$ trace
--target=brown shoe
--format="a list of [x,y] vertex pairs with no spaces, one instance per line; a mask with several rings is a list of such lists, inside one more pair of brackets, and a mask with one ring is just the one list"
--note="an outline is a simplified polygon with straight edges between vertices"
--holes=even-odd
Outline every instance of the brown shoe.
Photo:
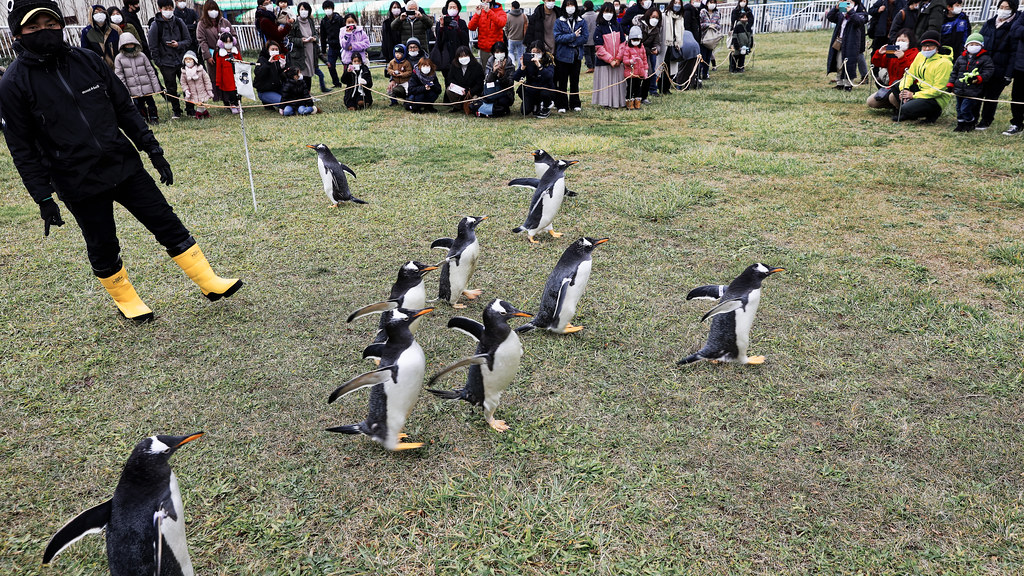
[[585,71],[586,74],[590,74],[594,73],[594,68],[590,68]]

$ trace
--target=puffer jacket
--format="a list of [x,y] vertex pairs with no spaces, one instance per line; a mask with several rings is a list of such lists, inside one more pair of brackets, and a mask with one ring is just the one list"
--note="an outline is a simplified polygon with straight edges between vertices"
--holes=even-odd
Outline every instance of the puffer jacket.
[[923,1],[918,10],[918,18],[915,25],[915,35],[919,39],[928,31],[933,31],[941,34],[942,28],[945,22],[947,3],[943,0],[931,0],[926,6]]
[[642,42],[638,47],[631,46],[627,39],[620,47],[618,57],[622,59],[622,63],[623,73],[625,78],[646,78],[648,71],[648,63],[646,50]]
[[191,68],[183,67],[180,79],[185,97],[192,102],[201,102],[206,103],[212,101],[214,97],[211,79],[202,65],[197,64]]
[[107,65],[112,69],[114,60],[118,52],[120,28],[114,25],[108,23],[102,28],[92,25],[86,26],[82,31],[80,42],[81,47],[88,49],[101,56]]
[[391,30],[395,35],[391,38],[398,43],[407,44],[409,39],[413,37],[426,41],[429,32],[434,24],[434,19],[430,16],[425,14],[421,8],[419,17],[414,20],[407,18],[395,18],[391,24]]
[[11,156],[26,188],[37,204],[49,198],[55,191],[64,202],[82,201],[122,182],[143,167],[138,149],[151,154],[162,150],[133,103],[126,87],[94,52],[65,45],[63,51],[53,57],[41,57],[26,50],[17,40],[13,46],[17,57],[6,70],[0,83],[0,113],[6,125],[4,133]]
[[[944,107],[951,97],[944,90],[953,67],[952,55],[947,47],[940,47],[937,53],[930,58],[925,58],[924,54],[919,52],[899,84],[899,90],[918,89],[914,94],[914,99],[925,98],[934,99],[939,105]],[[924,82],[919,82],[916,78],[921,78]]]
[[501,8],[493,8],[480,12],[478,12],[472,16],[468,24],[469,31],[478,31],[477,44],[479,49],[489,53],[491,48],[495,42],[502,41],[504,28],[507,22],[507,14]]
[[1005,76],[1008,70],[1012,68],[1012,61],[1014,50],[1014,44],[1011,37],[1011,30],[1016,20],[1020,18],[1019,13],[1013,13],[1011,18],[1000,26],[996,27],[996,17],[990,18],[983,26],[980,32],[985,39],[984,46],[991,56],[996,68],[996,74]]
[[595,52],[597,57],[594,63],[598,66],[608,66],[612,61],[617,59],[621,60],[620,52],[625,36],[622,32],[621,27],[618,23],[614,21],[610,23],[599,24],[595,33]]
[[651,26],[649,21],[644,18],[642,14],[634,18],[632,24],[640,27],[642,34],[642,45],[647,51],[647,55],[655,55],[655,49],[659,49],[662,43],[663,27],[660,21],[657,26]]
[[[947,88],[952,90],[958,97],[982,97],[984,83],[992,81],[995,70],[994,62],[986,50],[982,49],[977,55],[971,55],[965,50],[955,62],[947,83]],[[979,74],[970,84],[962,80],[965,74],[975,71]]]
[[120,34],[119,50],[128,44],[135,44],[137,47],[134,53],[130,55],[121,49],[114,61],[114,71],[116,75],[125,85],[133,97],[138,97],[153,94],[161,91],[161,87],[155,70],[149,60],[141,49],[141,45],[135,37],[129,33]]
[[[169,21],[160,16],[155,18],[148,31],[148,40],[152,59],[157,66],[172,67],[180,66],[185,52],[191,48],[192,36],[184,21],[176,17]],[[175,40],[178,44],[177,49],[166,44]]]
[[[553,30],[555,38],[555,60],[559,62],[570,63],[583,60],[584,56],[584,47],[588,34],[586,22],[581,18],[577,18],[571,21],[565,16],[561,16],[556,20]],[[579,30],[579,36],[575,33]]]
[[1006,75],[1010,76],[1013,71],[1024,71],[1024,17],[1019,15],[1013,22],[1010,32],[1010,46],[1012,56],[1009,60]]
[[894,84],[901,80],[919,52],[918,48],[909,48],[904,53],[903,58],[890,57],[879,49],[871,58],[871,65],[880,68],[886,69],[888,76],[888,84]]

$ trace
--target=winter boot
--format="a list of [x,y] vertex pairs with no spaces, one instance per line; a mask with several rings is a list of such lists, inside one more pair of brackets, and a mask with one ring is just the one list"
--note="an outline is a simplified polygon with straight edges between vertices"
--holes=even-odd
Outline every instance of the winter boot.
[[172,258],[190,278],[194,282],[200,287],[204,295],[211,301],[215,301],[223,297],[231,297],[244,283],[237,279],[225,279],[216,275],[198,245],[194,244],[188,249]]
[[100,282],[114,300],[119,310],[124,317],[138,323],[149,322],[153,317],[153,312],[140,298],[128,278],[126,270],[122,265],[119,271],[113,275],[105,278],[100,278]]
[[958,121],[956,127],[952,130],[955,132],[961,132],[965,131],[965,123],[963,122]]

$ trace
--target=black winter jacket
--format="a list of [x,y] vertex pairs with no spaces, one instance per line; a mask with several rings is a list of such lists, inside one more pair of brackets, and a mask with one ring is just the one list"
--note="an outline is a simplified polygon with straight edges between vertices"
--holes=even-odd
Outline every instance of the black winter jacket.
[[1018,12],[1007,22],[997,28],[995,16],[988,20],[983,26],[980,32],[985,39],[984,46],[992,58],[996,68],[996,74],[1006,76],[1008,70],[1012,70],[1015,45],[1012,39],[1011,31],[1013,26],[1020,17]]
[[[971,55],[965,51],[955,61],[947,86],[953,88],[954,94],[960,97],[982,97],[984,82],[992,82],[995,67],[991,57],[984,49],[976,55]],[[976,70],[980,75],[971,83],[966,83],[961,80],[964,74]]]
[[[700,8],[696,8],[688,3],[682,9],[684,24],[684,30],[690,31],[698,42],[701,37],[700,22]],[[628,28],[623,31],[628,33]]]
[[302,106],[315,106],[306,87],[304,80],[289,79],[285,79],[282,86],[282,103],[287,102],[287,104],[281,104],[295,107]]
[[[151,58],[157,66],[170,67],[181,67],[184,54],[189,50],[192,42],[192,37],[185,22],[176,17],[169,21],[158,15],[153,21],[148,30],[147,38],[150,46],[150,52]],[[178,44],[177,49],[166,44],[175,40]]]
[[[878,0],[867,10],[870,18],[867,29],[867,35],[872,38],[888,38],[890,29],[898,13],[905,7],[905,3],[901,0]],[[879,9],[884,6],[885,9],[880,12]]]
[[[344,102],[347,107],[356,107],[361,99],[366,106],[372,105],[372,98],[373,94],[367,89],[372,88],[373,84],[371,71],[368,66],[364,65],[357,72],[353,72],[347,65],[341,77],[341,82],[345,85],[344,94]],[[358,81],[360,77],[365,81],[363,93],[358,94]]]
[[0,113],[6,123],[5,137],[13,160],[29,193],[37,203],[48,199],[55,190],[64,202],[80,201],[112,188],[143,167],[137,148],[148,153],[162,152],[158,142],[139,114],[125,86],[97,55],[89,51],[65,45],[64,50],[55,57],[43,58],[24,49],[18,41],[13,45],[17,56],[0,81]]
[[326,53],[329,47],[340,52],[341,48],[340,41],[340,32],[345,26],[345,18],[335,12],[331,17],[324,17],[320,24],[320,36],[321,52]]
[[142,47],[144,52],[147,56],[151,55],[149,44],[144,31],[149,28],[142,24],[137,12],[132,12],[125,8],[122,12],[125,24],[132,24],[142,37],[137,38]]
[[191,50],[197,53],[199,52],[197,38],[198,14],[194,9],[186,7],[185,9],[175,8],[174,15],[183,21],[188,29],[191,40],[188,50]]
[[453,19],[449,16],[439,19],[435,27],[435,33],[436,42],[430,54],[431,59],[442,73],[447,74],[456,50],[461,46],[470,46],[470,37],[467,23],[462,19]]
[[[448,84],[455,84],[467,90],[468,94],[473,97],[482,96],[484,85],[484,70],[477,59],[471,58],[464,73],[461,65],[456,61],[452,62],[446,77]],[[452,93],[450,97],[454,100],[460,99],[459,95]]]
[[889,32],[889,39],[890,43],[895,43],[900,31],[904,29],[909,29],[915,32],[919,16],[919,11],[908,8],[903,8],[894,15]]
[[941,0],[933,0],[926,6],[919,6],[918,17],[915,28],[915,34],[919,41],[926,31],[932,31],[941,34],[947,11],[946,9],[947,5],[945,1]]
[[283,93],[283,70],[278,62],[270,62],[266,49],[265,47],[257,62],[254,74],[253,83],[253,87],[259,92],[268,92]]
[[[528,18],[527,28],[524,37],[524,45],[528,51],[533,42],[539,41],[545,42],[545,19],[546,13],[542,2],[535,8],[533,12]],[[561,9],[557,4],[554,10],[556,20],[564,14]],[[555,46],[548,46],[547,51],[553,54],[555,50]],[[601,21],[599,15],[599,22]]]

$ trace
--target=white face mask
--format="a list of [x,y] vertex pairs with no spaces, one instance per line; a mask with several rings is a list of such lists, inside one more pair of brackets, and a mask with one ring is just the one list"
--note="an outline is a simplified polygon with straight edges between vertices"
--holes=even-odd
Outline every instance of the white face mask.
[[576,6],[568,6],[564,8],[567,15],[571,15],[575,14],[576,10]]
[[107,15],[103,13],[98,13],[94,14],[93,19],[97,24],[102,24],[106,21],[107,17]]
[[532,60],[537,62],[541,61],[543,54],[537,53],[531,53]]
[[909,47],[909,42],[907,41],[898,41],[896,44],[899,50],[902,51],[906,51]]
[[611,21],[614,15],[609,13],[603,13],[602,16],[605,21]]
[[421,66],[420,68],[421,72],[425,75],[429,74],[431,71],[431,67],[427,66]]
[[507,56],[503,53],[497,53],[493,54],[495,61],[500,62],[504,61],[506,57]]
[[649,9],[652,4],[652,0],[646,0],[641,3],[641,4],[644,9]]
[[709,3],[707,6],[709,10],[716,10],[717,8],[717,4],[715,3]]
[[454,8],[452,8],[448,10],[448,15],[453,18],[459,15],[459,10]]
[[[120,14],[116,14],[110,17],[111,22],[115,24],[119,24],[123,22],[123,18]],[[171,14],[173,15],[173,11]]]
[[1008,9],[998,9],[997,12],[997,17],[1001,20],[1005,20],[1009,18],[1012,13],[1012,11]]
[[745,8],[747,6],[747,2],[740,2],[739,5],[741,8]]
[[228,43],[224,43],[224,46],[225,50],[231,51],[233,48],[233,43],[229,42]]
[[334,10],[329,8],[325,9],[324,10],[325,17],[330,17],[334,14]]
[[544,4],[545,8],[549,10],[553,10],[555,7],[555,2],[545,2]]
[[657,26],[660,20],[657,18],[650,18],[649,20],[650,26],[654,27]]
[[212,10],[208,11],[208,17],[212,19],[216,19],[219,15],[219,11],[215,10]]
[[937,51],[937,49],[924,49],[926,50],[921,50],[921,53],[926,59],[931,57],[935,55]]
[[175,5],[180,9],[185,9],[187,5],[186,2],[179,2]]
[[630,43],[632,46],[639,46],[640,42],[641,42],[640,39],[632,39],[631,38]]
[[[174,16],[174,14],[173,10],[161,10],[161,13],[163,17],[167,20],[171,20]],[[111,20],[115,22],[115,23],[118,21]]]
[[697,8],[699,8],[701,4],[699,1],[694,1],[696,2],[691,2],[691,5]]
[[395,16],[399,16],[402,12],[403,11],[399,8],[393,8],[391,11],[391,13]]
[[309,15],[309,11],[305,10],[300,10],[299,12],[299,16],[302,18],[307,18]]
[[185,64],[187,68],[192,68],[195,66],[195,62],[191,60],[187,60]]
[[460,65],[465,66],[466,66],[470,63],[471,57],[467,57],[463,56],[465,57],[460,57],[459,60]]
[[302,74],[298,74],[297,79],[298,80],[303,80],[304,76]]
[[268,51],[268,54],[270,58],[273,58],[279,55],[281,53],[277,50],[271,50],[273,51]]
[[977,54],[982,50],[982,46],[979,44],[973,43],[975,44],[970,44],[965,47],[968,53],[973,55]]
[[962,10],[962,6],[956,6],[952,8],[952,14],[957,15],[961,14]]
[[419,51],[410,50],[407,55],[411,58],[415,58],[419,56]]

